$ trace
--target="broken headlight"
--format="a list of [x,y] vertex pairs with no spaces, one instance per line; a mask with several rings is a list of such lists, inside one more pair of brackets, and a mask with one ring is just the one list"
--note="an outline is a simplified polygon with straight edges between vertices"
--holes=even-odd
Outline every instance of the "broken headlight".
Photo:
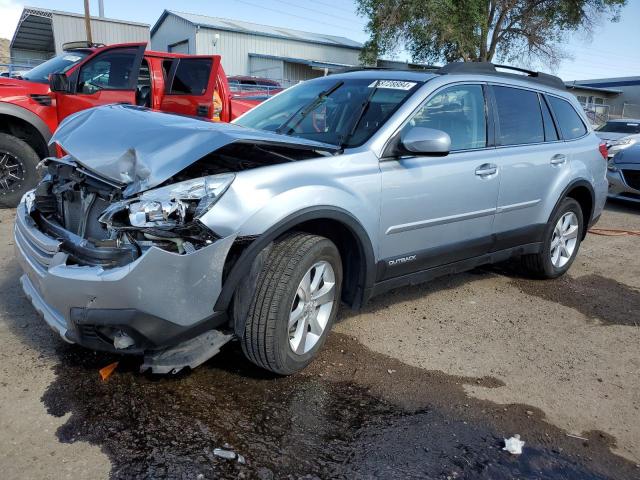
[[197,219],[209,210],[227,189],[235,178],[235,174],[219,174],[185,181],[145,192],[136,201],[129,203],[128,208],[130,225],[136,227],[148,227],[165,226],[184,223],[189,220]]

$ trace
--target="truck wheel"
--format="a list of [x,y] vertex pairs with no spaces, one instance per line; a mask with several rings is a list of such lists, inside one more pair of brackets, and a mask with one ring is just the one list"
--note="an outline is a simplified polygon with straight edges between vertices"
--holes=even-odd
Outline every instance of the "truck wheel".
[[17,206],[23,194],[37,183],[36,167],[40,160],[34,149],[21,139],[8,134],[0,133],[0,206],[5,207],[13,207]]
[[572,198],[565,198],[546,226],[544,237],[544,243],[542,251],[538,254],[526,255],[522,256],[522,263],[526,271],[535,277],[549,279],[558,277],[564,274],[570,267],[577,255],[583,234],[584,227],[582,210],[578,202]]
[[336,316],[339,305],[343,272],[339,251],[333,243],[324,237],[299,232],[290,234],[275,242],[258,279],[255,293],[250,306],[241,344],[243,351],[249,360],[263,368],[279,374],[288,375],[299,371],[308,365],[323,345]]

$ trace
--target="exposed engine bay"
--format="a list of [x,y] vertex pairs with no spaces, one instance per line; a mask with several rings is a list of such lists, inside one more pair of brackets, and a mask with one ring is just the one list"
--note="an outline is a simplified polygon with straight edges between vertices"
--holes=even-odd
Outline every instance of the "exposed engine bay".
[[83,167],[68,156],[60,159],[50,158],[41,163],[43,179],[34,191],[30,213],[43,232],[63,241],[63,247],[69,255],[68,263],[83,265],[120,266],[132,262],[152,246],[180,254],[192,253],[216,241],[219,237],[199,220],[207,212],[232,183],[236,172],[281,163],[316,157],[322,153],[307,149],[300,149],[290,146],[235,142],[225,146],[193,163],[155,188],[127,197],[127,185],[103,177]]

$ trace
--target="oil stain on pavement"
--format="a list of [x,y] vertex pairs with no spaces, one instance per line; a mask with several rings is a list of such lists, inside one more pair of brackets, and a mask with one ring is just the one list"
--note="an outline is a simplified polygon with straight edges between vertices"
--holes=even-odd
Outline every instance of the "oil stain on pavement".
[[[236,344],[227,346],[222,353],[196,370],[170,377],[138,374],[139,359],[122,360],[118,369],[106,382],[99,379],[98,369],[113,361],[115,357],[69,345],[58,347],[57,379],[42,396],[49,413],[58,416],[72,414],[56,434],[62,442],[87,441],[102,447],[112,460],[112,478],[292,478],[366,478],[501,479],[524,478],[547,479],[576,479],[635,478],[639,469],[609,451],[614,440],[598,432],[585,432],[586,441],[567,437],[565,432],[545,422],[543,412],[523,405],[500,405],[466,396],[463,386],[470,383],[496,388],[502,384],[494,379],[455,377],[411,367],[367,349],[353,339],[334,332],[317,361],[300,374],[285,378],[272,376],[247,363]],[[513,456],[502,450],[503,438],[519,432],[526,442],[523,455]],[[213,453],[219,447],[242,455],[242,460],[221,458]]]

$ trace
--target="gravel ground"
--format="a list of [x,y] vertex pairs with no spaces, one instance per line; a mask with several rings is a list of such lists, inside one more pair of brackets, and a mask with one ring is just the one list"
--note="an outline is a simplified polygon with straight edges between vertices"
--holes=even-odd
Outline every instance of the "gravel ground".
[[[386,478],[640,478],[640,374],[640,260],[636,252],[640,238],[589,236],[568,276],[551,282],[533,282],[504,267],[482,269],[389,293],[374,300],[362,313],[344,312],[321,358],[302,374],[285,379],[270,377],[245,363],[234,344],[194,372],[167,379],[138,374],[136,360],[126,360],[106,383],[98,379],[97,369],[114,358],[65,344],[46,328],[25,299],[18,284],[19,268],[14,258],[11,234],[13,211],[0,211],[0,470],[3,478],[216,478],[297,478],[301,477]],[[597,227],[640,229],[640,207],[611,204]],[[523,456],[511,457],[500,450],[500,438],[517,433],[527,442]],[[212,450],[225,445],[246,457],[246,464],[214,457]]]

